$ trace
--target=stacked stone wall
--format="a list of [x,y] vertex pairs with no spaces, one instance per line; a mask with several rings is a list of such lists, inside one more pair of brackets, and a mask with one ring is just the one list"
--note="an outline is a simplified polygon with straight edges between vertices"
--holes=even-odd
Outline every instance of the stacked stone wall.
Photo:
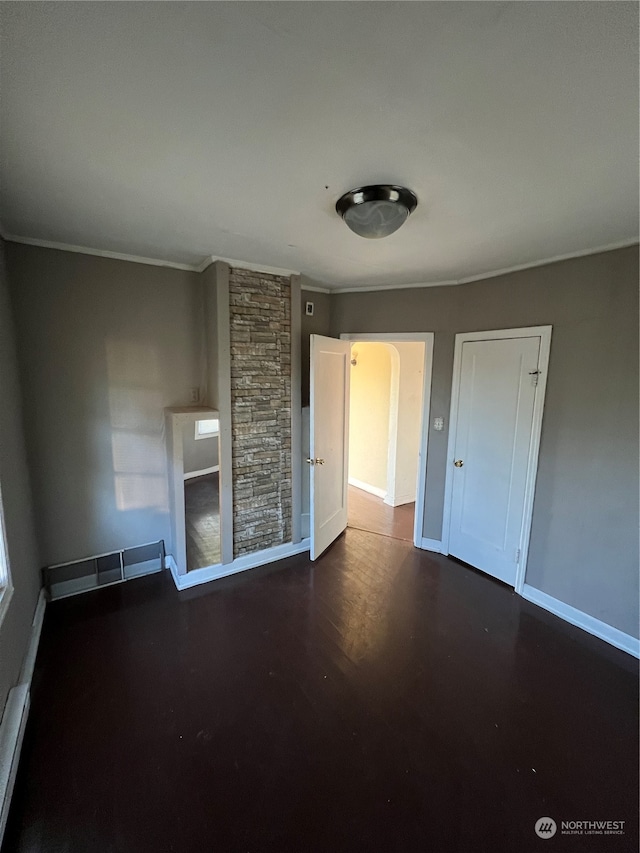
[[234,540],[234,557],[290,542],[292,513],[291,488],[291,287],[289,277],[271,275],[231,267],[229,278],[231,370],[231,398]]

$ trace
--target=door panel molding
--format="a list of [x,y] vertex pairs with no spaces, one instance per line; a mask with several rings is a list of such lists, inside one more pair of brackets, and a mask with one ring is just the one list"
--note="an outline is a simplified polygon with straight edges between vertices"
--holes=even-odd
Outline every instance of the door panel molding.
[[447,455],[442,537],[442,553],[449,554],[449,545],[453,488],[453,467],[458,419],[459,399],[460,394],[463,344],[467,342],[535,337],[540,338],[537,385],[534,400],[531,439],[529,447],[523,514],[519,542],[520,558],[516,570],[515,591],[521,594],[525,579],[531,528],[533,503],[538,464],[542,421],[550,352],[552,325],[462,333],[456,334],[454,355]]

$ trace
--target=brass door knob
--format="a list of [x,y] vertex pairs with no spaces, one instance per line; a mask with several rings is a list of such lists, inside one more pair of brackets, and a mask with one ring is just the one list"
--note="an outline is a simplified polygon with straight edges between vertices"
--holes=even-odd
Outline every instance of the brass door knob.
[[459,468],[463,467],[463,460],[457,460],[453,462],[455,467]]
[[323,465],[325,464],[325,460],[321,458],[316,458],[315,460],[315,464],[319,465]]
[[306,462],[311,465],[323,465],[325,464],[325,460],[321,458],[317,458],[313,459],[312,458],[308,458],[307,457]]

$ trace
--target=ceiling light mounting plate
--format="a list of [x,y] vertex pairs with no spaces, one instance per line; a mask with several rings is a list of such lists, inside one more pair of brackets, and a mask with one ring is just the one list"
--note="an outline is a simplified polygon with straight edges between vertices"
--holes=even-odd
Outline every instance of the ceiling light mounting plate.
[[392,234],[402,225],[417,206],[417,197],[412,191],[402,186],[387,184],[369,185],[351,190],[340,197],[336,203],[336,210],[351,230],[360,236],[368,238],[380,238]]

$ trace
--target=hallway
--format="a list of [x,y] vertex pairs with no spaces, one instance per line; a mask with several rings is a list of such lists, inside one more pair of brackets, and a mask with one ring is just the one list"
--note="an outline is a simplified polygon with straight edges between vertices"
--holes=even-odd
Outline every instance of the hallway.
[[392,507],[384,503],[383,499],[349,484],[348,491],[348,527],[407,541],[413,542],[413,534],[415,507],[415,502],[396,507]]

